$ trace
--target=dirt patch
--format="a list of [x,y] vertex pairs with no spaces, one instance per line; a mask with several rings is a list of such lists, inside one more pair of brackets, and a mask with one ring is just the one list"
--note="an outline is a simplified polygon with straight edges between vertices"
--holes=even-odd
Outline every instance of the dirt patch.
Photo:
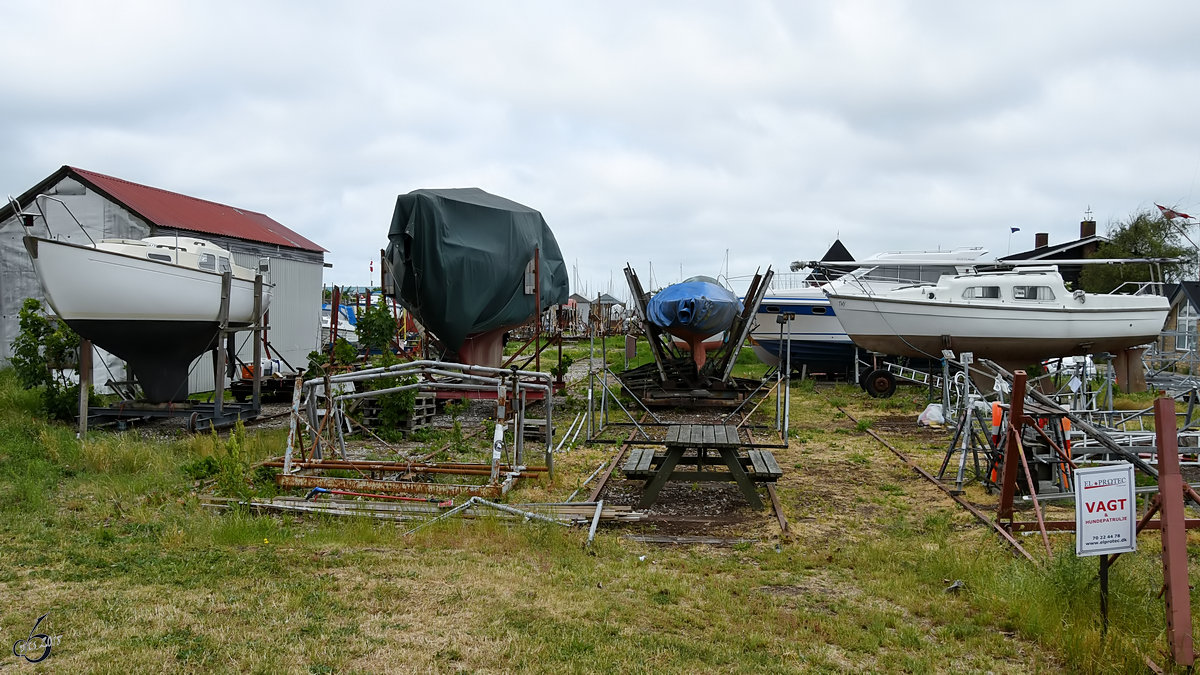
[[943,425],[934,427],[918,424],[916,414],[912,415],[895,415],[873,418],[870,428],[881,433],[902,434],[910,438],[937,440],[944,439],[948,431]]

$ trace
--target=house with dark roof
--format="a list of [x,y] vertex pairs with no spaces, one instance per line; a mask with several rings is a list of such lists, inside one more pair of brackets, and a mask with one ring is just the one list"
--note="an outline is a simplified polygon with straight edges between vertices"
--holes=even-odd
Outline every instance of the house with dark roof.
[[1197,326],[1200,315],[1200,281],[1184,281],[1177,284],[1168,284],[1164,290],[1170,302],[1170,308],[1161,340],[1161,351],[1166,352],[1192,352],[1200,350],[1197,340]]
[[[1053,245],[1048,244],[1049,233],[1035,233],[1035,247],[1029,250],[1000,257],[1000,261],[1044,260],[1049,264],[1056,264],[1055,260],[1078,260],[1087,258],[1096,252],[1101,244],[1107,242],[1107,238],[1096,234],[1096,222],[1092,220],[1085,220],[1080,222],[1080,237],[1075,240]],[[1083,268],[1081,264],[1059,264],[1058,269],[1064,280],[1073,286],[1077,285]]]
[[[325,249],[262,213],[185,195],[65,165],[0,208],[0,358],[7,360],[19,328],[18,313],[26,297],[44,301],[44,295],[22,242],[27,220],[20,213],[45,213],[45,219],[35,218],[31,226],[40,234],[47,228],[51,236],[85,241],[116,238],[139,239],[151,236],[187,236],[203,238],[229,250],[238,264],[257,269],[265,258],[273,288],[267,336],[274,353],[297,368],[306,366],[308,353],[318,346]],[[212,390],[213,379],[207,356],[201,356],[192,368],[189,384],[191,392]],[[105,371],[112,363],[101,354],[93,381],[99,384],[124,375]],[[251,359],[248,338],[239,338],[239,359]]]

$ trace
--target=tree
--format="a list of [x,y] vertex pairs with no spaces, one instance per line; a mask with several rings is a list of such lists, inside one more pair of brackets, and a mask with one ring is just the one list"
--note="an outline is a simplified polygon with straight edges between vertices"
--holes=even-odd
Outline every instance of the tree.
[[1195,273],[1194,261],[1196,253],[1184,235],[1180,226],[1158,214],[1145,211],[1133,214],[1127,221],[1111,225],[1107,234],[1109,241],[1100,245],[1093,258],[1111,259],[1128,258],[1184,258],[1186,263],[1165,263],[1155,266],[1145,263],[1137,264],[1085,265],[1080,278],[1080,285],[1084,291],[1096,293],[1109,293],[1125,282],[1140,282],[1151,281],[1176,282]]
[[356,330],[359,342],[372,353],[390,351],[390,346],[397,333],[398,322],[389,310],[385,301],[381,301],[369,306],[359,317],[356,326]]
[[19,333],[13,343],[11,362],[20,383],[27,389],[40,389],[43,409],[51,418],[65,421],[74,418],[79,396],[79,384],[66,372],[77,365],[80,339],[65,323],[46,315],[39,300],[27,297],[19,313]]

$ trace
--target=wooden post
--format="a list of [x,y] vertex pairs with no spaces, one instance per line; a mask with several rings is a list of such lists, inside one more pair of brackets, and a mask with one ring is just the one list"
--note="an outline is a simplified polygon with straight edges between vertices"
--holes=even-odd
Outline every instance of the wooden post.
[[88,408],[88,400],[92,382],[92,358],[93,350],[91,341],[85,338],[81,338],[78,364],[80,389],[79,398],[79,413],[77,439],[84,439],[87,430]]
[[1003,465],[1003,476],[1001,486],[1001,496],[997,514],[997,518],[1013,520],[1014,498],[1016,486],[1017,472],[1020,461],[1017,453],[1024,453],[1020,439],[1024,416],[1023,405],[1027,377],[1025,371],[1017,369],[1014,373],[1010,404],[1009,417],[1006,432],[1006,449]]

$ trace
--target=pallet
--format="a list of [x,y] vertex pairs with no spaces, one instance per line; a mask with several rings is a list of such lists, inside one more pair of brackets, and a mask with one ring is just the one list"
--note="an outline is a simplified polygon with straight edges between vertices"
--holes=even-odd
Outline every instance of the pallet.
[[546,420],[543,418],[526,418],[524,421],[524,439],[539,442],[545,442],[546,438]]
[[[436,415],[436,398],[431,394],[418,394],[411,414],[409,418],[400,422],[397,428],[406,435],[420,429],[428,428]],[[377,401],[367,399],[361,402],[358,409],[362,416],[362,422],[364,426],[374,429],[380,428],[380,407]]]

